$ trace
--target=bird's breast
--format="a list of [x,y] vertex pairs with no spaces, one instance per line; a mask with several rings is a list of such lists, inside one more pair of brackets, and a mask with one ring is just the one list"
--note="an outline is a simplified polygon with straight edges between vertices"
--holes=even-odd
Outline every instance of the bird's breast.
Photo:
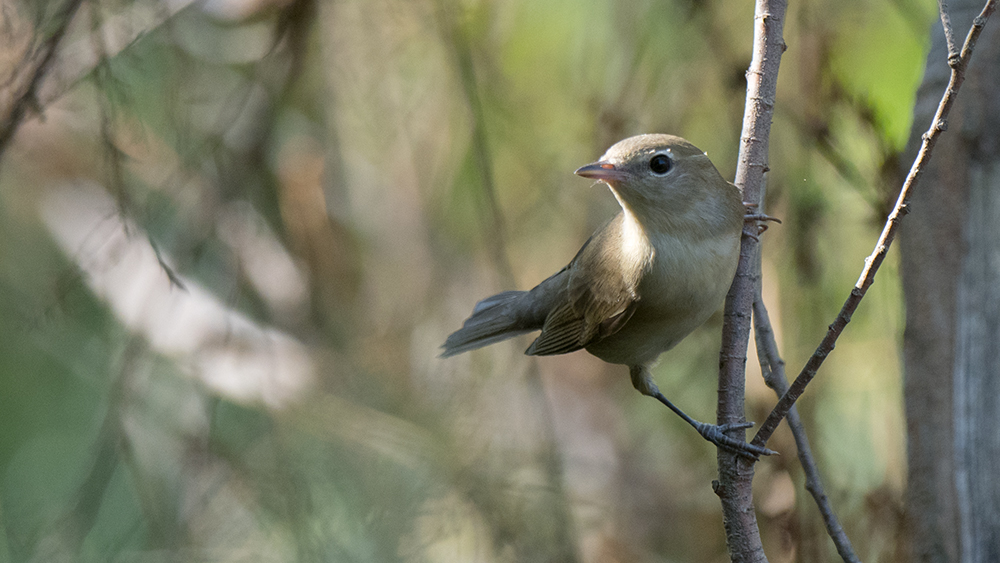
[[706,316],[711,314],[722,300],[731,284],[739,256],[739,233],[699,239],[685,239],[662,235],[652,242],[656,253],[648,272],[641,281],[639,289],[641,298],[655,311],[662,308],[677,310],[700,310],[711,307]]
[[650,238],[654,250],[652,260],[642,276],[637,288],[639,300],[635,313],[620,331],[588,347],[588,351],[605,361],[630,365],[650,363],[663,352],[670,349],[708,319],[721,304],[732,282],[739,254],[739,232],[701,239],[682,238],[663,234]]

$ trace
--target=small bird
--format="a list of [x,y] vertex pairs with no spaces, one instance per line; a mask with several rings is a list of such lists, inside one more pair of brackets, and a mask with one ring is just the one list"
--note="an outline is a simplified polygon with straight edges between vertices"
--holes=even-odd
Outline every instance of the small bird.
[[661,395],[649,369],[659,357],[706,321],[721,304],[734,278],[740,250],[740,240],[747,208],[737,187],[723,178],[704,152],[680,137],[658,133],[630,137],[613,145],[597,162],[579,168],[575,174],[607,184],[622,210],[587,241],[568,265],[529,291],[507,291],[477,302],[469,319],[442,344],[444,358],[540,329],[541,333],[526,351],[528,355],[558,355],[582,349],[607,362],[628,365],[633,386],[643,394],[657,399],[697,429],[707,440],[752,458],[774,452],[725,435],[726,430],[751,427],[752,423],[718,426],[695,421]]

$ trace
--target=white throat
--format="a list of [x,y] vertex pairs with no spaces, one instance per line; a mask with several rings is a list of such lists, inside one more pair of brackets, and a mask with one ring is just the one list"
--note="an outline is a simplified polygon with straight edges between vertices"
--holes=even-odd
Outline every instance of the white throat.
[[653,248],[642,226],[631,209],[621,198],[616,190],[612,190],[623,211],[622,236],[622,255],[637,264],[643,264],[652,258]]

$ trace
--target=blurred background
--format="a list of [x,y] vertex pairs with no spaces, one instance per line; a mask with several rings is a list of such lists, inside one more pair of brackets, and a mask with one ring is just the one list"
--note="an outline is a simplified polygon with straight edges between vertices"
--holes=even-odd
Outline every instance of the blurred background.
[[[437,348],[480,299],[504,289],[529,288],[567,263],[586,238],[617,211],[610,192],[571,173],[621,138],[646,131],[680,134],[707,152],[727,179],[735,170],[752,36],[753,3],[715,0],[576,1],[480,0],[102,0],[76,8],[52,69],[83,68],[81,77],[42,82],[39,102],[4,149],[0,175],[0,561],[342,561],[346,562],[727,561],[720,505],[712,491],[716,450],[666,409],[634,391],[622,366],[609,366],[582,352],[553,358],[525,358],[528,336],[443,361]],[[790,4],[771,145],[767,211],[783,220],[763,234],[764,294],[790,374],[794,376],[818,343],[855,282],[897,191],[897,157],[905,145],[936,9],[933,0],[804,1]],[[901,561],[902,503],[906,472],[899,355],[903,316],[894,251],[848,329],[799,406],[833,504],[864,561]],[[765,548],[771,561],[837,561],[803,481],[790,435],[783,427],[769,445],[783,454],[759,463],[754,491]],[[721,314],[664,357],[654,372],[661,390],[696,419],[713,421]],[[69,0],[4,1],[5,65],[62,26]],[[752,345],[748,367],[748,418],[761,422],[776,398],[762,383]]]

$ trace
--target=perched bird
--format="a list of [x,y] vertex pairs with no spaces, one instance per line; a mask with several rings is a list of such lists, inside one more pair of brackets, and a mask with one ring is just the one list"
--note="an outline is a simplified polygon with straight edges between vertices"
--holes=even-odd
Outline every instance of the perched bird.
[[610,147],[600,160],[575,170],[577,175],[605,182],[619,203],[622,211],[593,235],[565,267],[529,291],[507,291],[478,302],[463,327],[449,336],[443,345],[443,358],[537,330],[542,331],[525,353],[529,355],[555,355],[583,349],[606,362],[628,366],[634,387],[645,395],[655,397],[691,424],[709,441],[751,457],[772,452],[726,435],[724,431],[751,425],[718,426],[695,421],[666,399],[653,381],[649,366],[710,317],[722,302],[732,282],[737,265],[746,208],[739,190],[721,176],[704,152],[680,137],[658,134],[629,137]]

